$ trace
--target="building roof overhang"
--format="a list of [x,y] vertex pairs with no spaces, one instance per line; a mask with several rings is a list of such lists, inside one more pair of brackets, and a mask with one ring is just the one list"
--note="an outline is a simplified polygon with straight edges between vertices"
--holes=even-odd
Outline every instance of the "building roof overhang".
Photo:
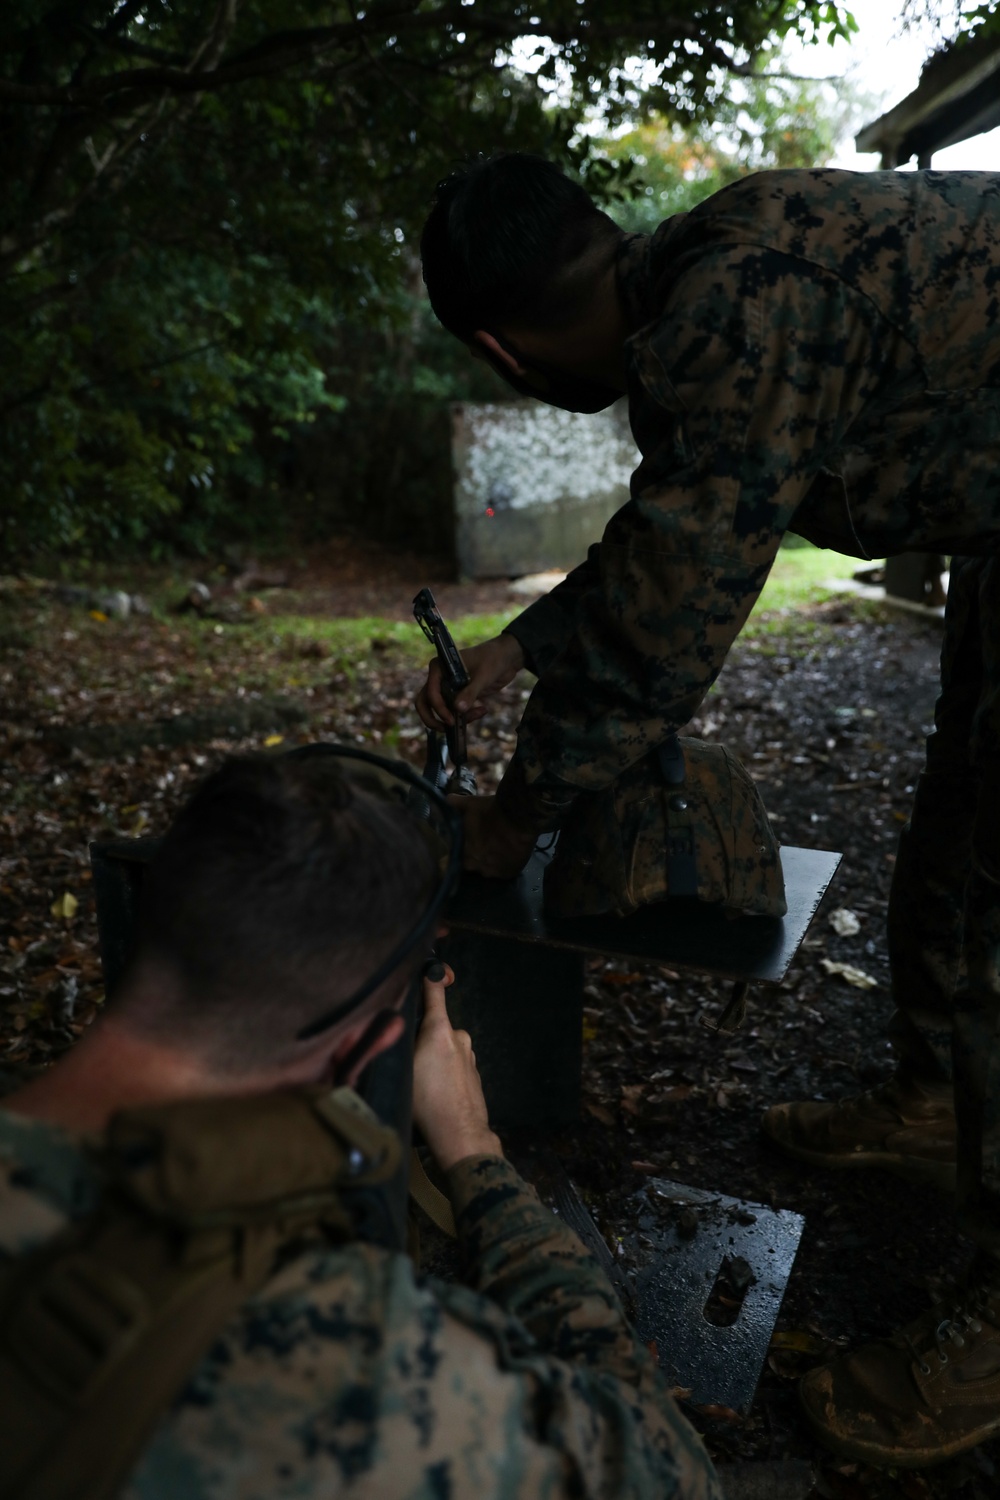
[[951,44],[933,56],[924,67],[918,87],[891,110],[862,128],[854,141],[859,152],[880,152],[883,167],[901,166],[916,156],[918,161],[927,162],[934,151],[1000,126],[1000,35],[990,34]]

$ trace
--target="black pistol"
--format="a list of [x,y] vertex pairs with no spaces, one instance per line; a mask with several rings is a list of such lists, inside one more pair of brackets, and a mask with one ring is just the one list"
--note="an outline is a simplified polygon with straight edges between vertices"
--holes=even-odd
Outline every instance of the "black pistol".
[[427,757],[424,774],[432,783],[450,793],[475,795],[477,788],[474,774],[467,765],[467,743],[465,718],[454,707],[458,694],[469,684],[470,678],[454,641],[438,609],[431,589],[423,588],[413,599],[414,616],[428,640],[434,646],[441,669],[443,695],[454,716],[454,723],[446,731],[447,749],[452,768],[450,775],[446,766],[442,737],[434,730],[427,731]]

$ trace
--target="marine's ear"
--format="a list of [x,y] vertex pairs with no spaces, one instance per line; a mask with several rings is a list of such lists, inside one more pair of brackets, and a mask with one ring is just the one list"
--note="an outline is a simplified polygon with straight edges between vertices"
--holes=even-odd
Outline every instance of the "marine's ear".
[[473,341],[470,347],[474,357],[486,359],[490,362],[501,367],[501,371],[505,367],[513,374],[523,379],[528,372],[527,367],[520,363],[514,354],[493,335],[483,330],[477,330],[473,336]]
[[373,1015],[369,1013],[354,1026],[338,1036],[337,1045],[331,1052],[329,1073],[339,1086],[355,1087],[365,1069],[375,1058],[395,1045],[405,1030],[405,1019],[392,1009],[381,1009]]

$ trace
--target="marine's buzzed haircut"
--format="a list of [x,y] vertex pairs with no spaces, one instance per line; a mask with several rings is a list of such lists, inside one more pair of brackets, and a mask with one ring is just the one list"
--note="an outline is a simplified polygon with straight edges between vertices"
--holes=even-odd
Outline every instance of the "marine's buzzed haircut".
[[425,828],[406,807],[387,798],[357,770],[348,775],[335,757],[233,757],[204,781],[177,816],[145,873],[133,972],[165,982],[122,985],[121,1017],[140,1033],[196,1051],[219,1071],[239,1074],[273,1066],[294,1052],[296,1032],[352,993],[377,968],[416,921],[439,877],[436,857]]
[[494,334],[502,325],[525,324],[541,328],[566,327],[580,311],[597,275],[613,262],[621,231],[595,204],[585,189],[544,158],[524,153],[499,153],[474,160],[440,182],[420,241],[423,276],[433,310],[443,326],[467,343],[479,328]]

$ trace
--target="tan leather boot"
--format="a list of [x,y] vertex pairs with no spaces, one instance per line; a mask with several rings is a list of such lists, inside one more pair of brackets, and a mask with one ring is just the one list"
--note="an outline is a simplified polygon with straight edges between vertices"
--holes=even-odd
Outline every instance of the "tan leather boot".
[[885,1340],[875,1342],[808,1373],[800,1382],[800,1397],[808,1422],[819,1440],[842,1457],[879,1466],[921,1467],[941,1462],[972,1447],[1000,1431],[1000,1290],[994,1265],[991,1282],[969,1281],[964,1290]]
[[786,1154],[817,1165],[835,1168],[884,1167],[910,1179],[928,1182],[945,1191],[954,1192],[956,1168],[956,1127],[951,1084],[907,1082],[897,1076],[878,1088],[837,1103],[795,1102],[772,1106],[762,1117],[764,1135]]

